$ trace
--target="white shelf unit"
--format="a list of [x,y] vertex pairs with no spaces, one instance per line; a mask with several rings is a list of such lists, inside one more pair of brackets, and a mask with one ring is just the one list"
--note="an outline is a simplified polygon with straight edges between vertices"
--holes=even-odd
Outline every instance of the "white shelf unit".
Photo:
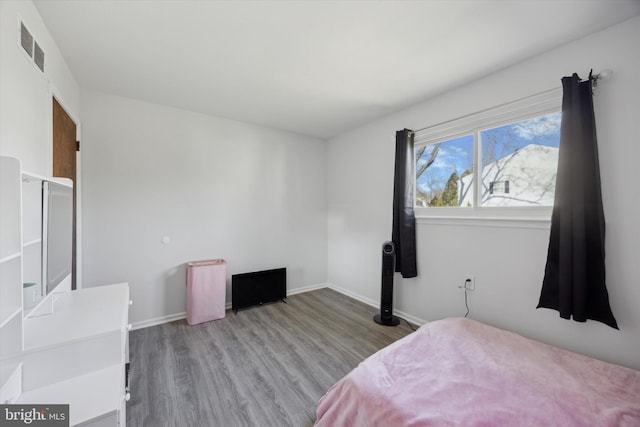
[[[42,238],[41,234],[42,228],[42,183],[46,178],[23,172],[21,177],[22,183],[22,243],[23,283],[35,283],[37,291],[38,299],[35,303],[39,302],[42,296],[42,271],[41,267],[42,263]],[[28,307],[27,302],[23,300],[23,306]]]
[[6,256],[0,259],[0,263],[3,263],[8,262],[14,259],[20,258],[22,254],[19,252],[18,252]]
[[126,426],[125,364],[128,360],[128,330],[129,288],[127,283],[48,294],[31,311],[23,308],[23,282],[35,282],[41,290],[42,216],[42,181],[51,181],[69,186],[69,180],[49,178],[23,172],[17,159],[0,156],[0,232],[2,236],[0,250],[0,403],[41,404],[70,404],[71,426]]
[[2,156],[0,159],[0,195],[2,203],[0,205],[0,230],[2,230],[2,239],[0,239],[0,260],[3,260],[20,252],[22,239],[21,234],[21,208],[20,203],[21,197],[21,167],[19,161],[14,158]]
[[0,327],[4,327],[22,308],[22,295],[17,295],[21,288],[22,278],[21,274],[22,264],[22,259],[21,254],[17,256],[5,257],[0,263]]
[[22,250],[21,202],[22,198],[21,167],[18,159],[1,156],[0,161],[0,233],[2,237],[0,241],[0,403],[13,402],[21,392],[21,381],[18,380],[21,374],[21,364],[17,362],[5,362],[5,360],[20,353],[22,346]]
[[15,363],[10,363],[2,364],[0,368],[0,380],[3,385],[2,391],[0,395],[0,402],[15,402],[19,397],[21,392],[22,370],[22,364],[14,362]]

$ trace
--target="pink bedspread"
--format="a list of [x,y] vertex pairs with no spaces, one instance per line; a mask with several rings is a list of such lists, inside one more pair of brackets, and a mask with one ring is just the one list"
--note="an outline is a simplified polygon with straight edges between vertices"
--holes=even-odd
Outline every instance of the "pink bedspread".
[[374,354],[332,387],[318,403],[316,427],[425,426],[640,426],[640,372],[580,355],[537,342],[469,319],[451,318],[426,324],[417,331]]

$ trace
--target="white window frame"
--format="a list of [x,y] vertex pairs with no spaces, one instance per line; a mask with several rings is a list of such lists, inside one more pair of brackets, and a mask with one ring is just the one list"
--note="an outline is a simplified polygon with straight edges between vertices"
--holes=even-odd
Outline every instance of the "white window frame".
[[554,89],[432,126],[414,132],[414,148],[451,140],[463,136],[472,135],[474,148],[473,170],[474,174],[474,207],[415,207],[416,220],[420,222],[467,225],[481,225],[510,226],[530,228],[548,228],[552,210],[551,206],[516,207],[512,206],[498,207],[480,207],[480,194],[479,187],[482,180],[478,178],[482,175],[481,164],[480,135],[483,131],[547,114],[561,111],[562,95],[561,87]]

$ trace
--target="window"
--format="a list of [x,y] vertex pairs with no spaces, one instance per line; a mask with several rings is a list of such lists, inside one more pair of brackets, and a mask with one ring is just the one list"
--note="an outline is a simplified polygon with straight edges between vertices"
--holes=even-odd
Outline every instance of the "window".
[[539,95],[419,131],[415,133],[416,181],[416,206],[418,214],[430,211],[447,212],[455,210],[456,214],[473,215],[483,211],[508,212],[511,207],[551,210],[553,203],[560,137],[560,94],[558,90]]
[[466,135],[455,139],[422,146],[416,148],[416,206],[425,207],[466,206],[465,201],[469,192],[469,182],[473,176],[473,164],[474,142],[473,135]]
[[509,182],[508,180],[506,181],[494,181],[490,183],[490,187],[489,190],[491,195],[496,194],[508,194],[509,192]]
[[553,205],[560,136],[561,113],[557,112],[503,126],[484,130],[479,132],[482,160],[481,206],[549,206]]

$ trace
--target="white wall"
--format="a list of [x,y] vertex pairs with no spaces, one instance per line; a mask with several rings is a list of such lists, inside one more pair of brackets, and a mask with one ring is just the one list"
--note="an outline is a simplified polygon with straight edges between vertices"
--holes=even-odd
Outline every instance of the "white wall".
[[639,17],[544,54],[393,115],[376,121],[330,140],[327,153],[328,177],[328,279],[337,287],[368,301],[379,301],[381,243],[390,238],[395,130],[406,128],[418,129],[559,86],[561,77],[577,72],[585,79],[591,67],[597,72],[607,67],[615,70],[612,79],[601,83],[596,90],[595,100],[603,194],[607,229],[607,282],[612,309],[621,329],[617,331],[592,320],[584,324],[560,319],[556,310],[536,309],[544,271],[549,232],[548,223],[538,228],[501,227],[422,220],[417,224],[418,278],[405,280],[396,275],[395,302],[396,309],[425,321],[465,314],[463,294],[457,287],[468,273],[475,274],[477,290],[469,296],[471,317],[563,347],[631,367],[640,368],[640,296],[637,243],[640,239],[638,186],[639,177],[640,59],[640,21]]
[[[95,92],[82,92],[83,125],[83,208],[84,286],[90,286],[122,281],[130,282],[133,303],[131,321],[147,324],[185,312],[185,262],[202,259],[223,258],[227,261],[227,274],[287,266],[289,291],[326,282],[326,184],[325,169],[326,143],[318,139]],[[162,236],[169,236],[172,242],[166,246],[161,243]],[[229,279],[226,299],[230,301]]]
[[[18,158],[26,171],[43,175],[51,175],[52,171],[51,113],[52,109],[51,99],[52,93],[58,97],[64,107],[76,120],[80,117],[79,102],[79,87],[61,55],[57,46],[45,26],[37,10],[31,1],[21,1],[1,0],[0,5],[0,154]],[[45,52],[45,70],[44,74],[37,68],[18,43],[18,22],[20,18]]]

